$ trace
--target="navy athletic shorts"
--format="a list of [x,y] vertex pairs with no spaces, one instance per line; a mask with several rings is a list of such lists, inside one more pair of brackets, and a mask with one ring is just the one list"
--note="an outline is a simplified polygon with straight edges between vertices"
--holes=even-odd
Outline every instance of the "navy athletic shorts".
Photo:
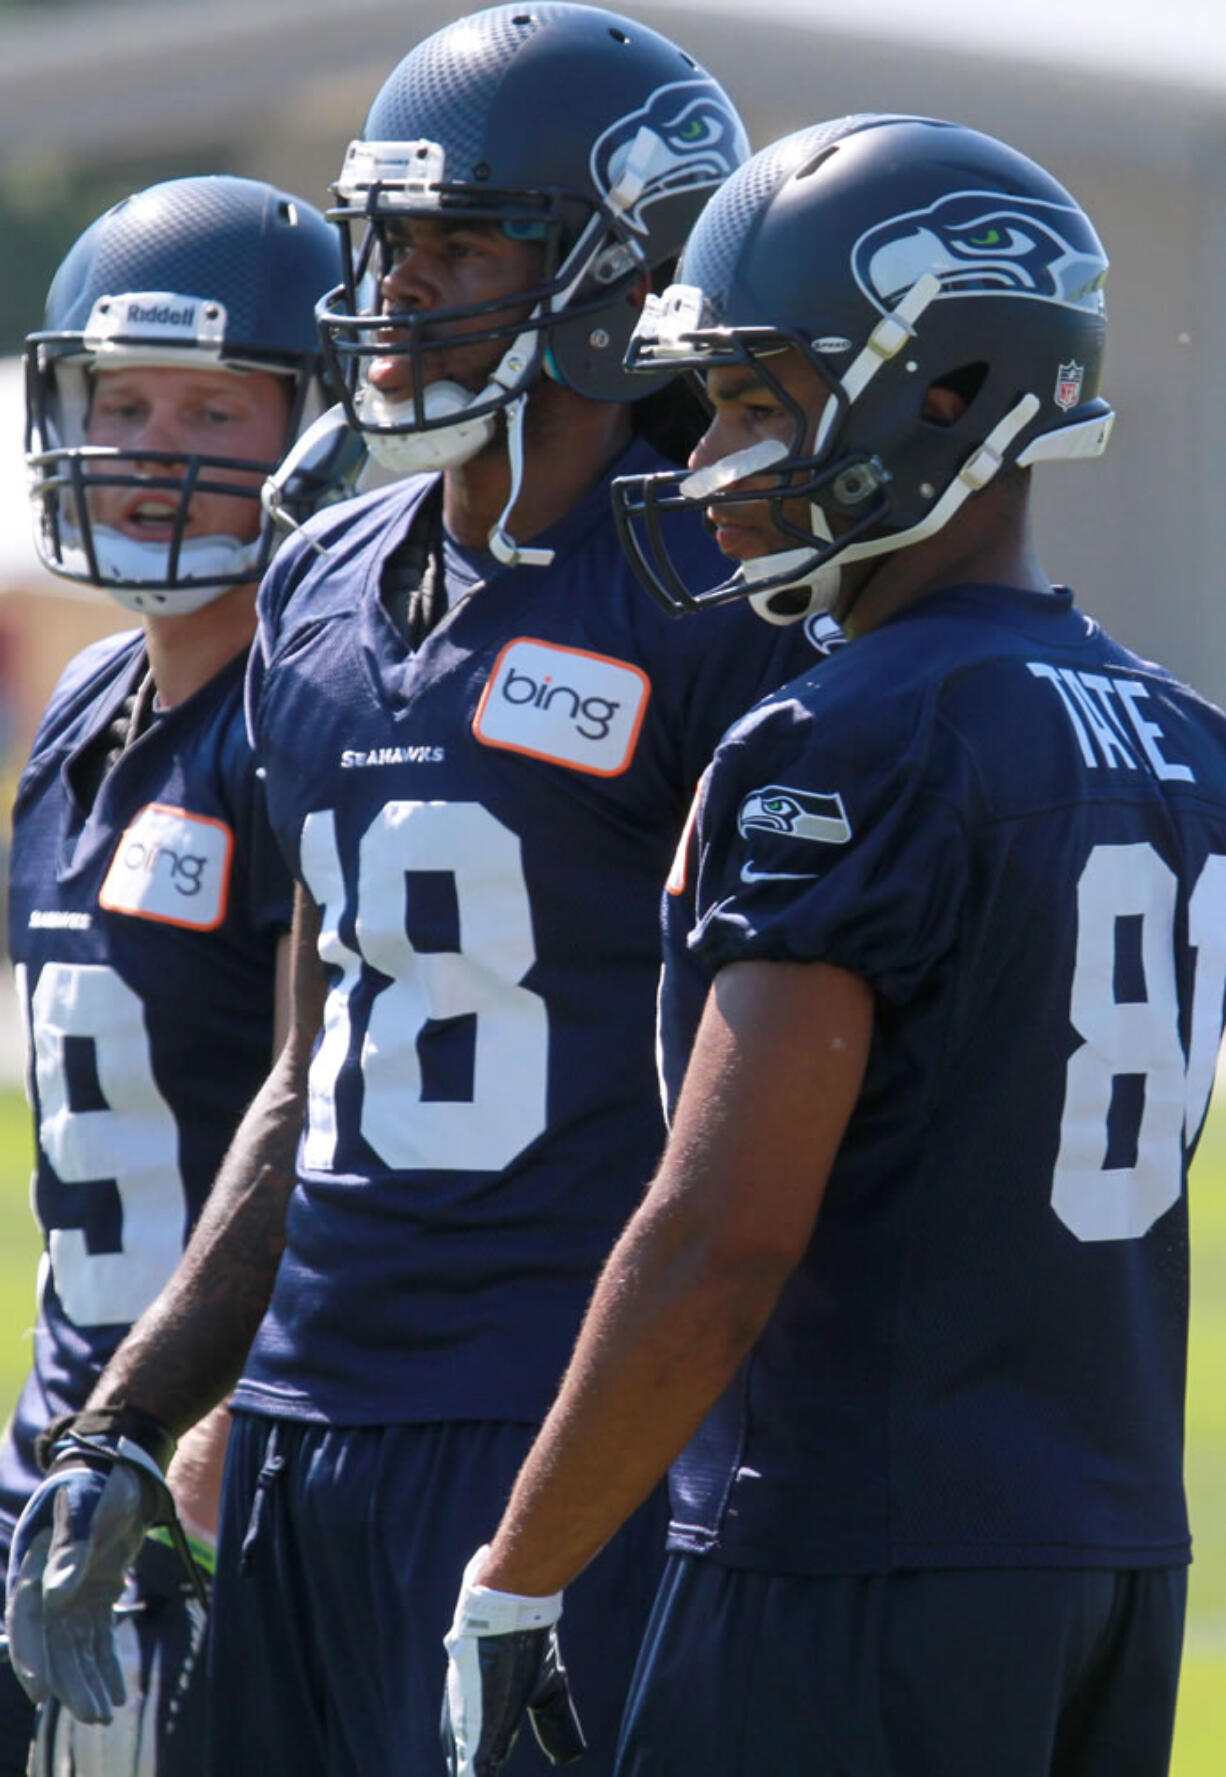
[[1186,1569],[929,1571],[873,1576],[792,1576],[727,1569],[709,1558],[671,1555],[631,1689],[616,1777],[876,1777],[1166,1777],[1170,1756],[1186,1592]]
[[[274,1420],[238,1413],[228,1448],[210,1636],[208,1772],[219,1777],[443,1777],[439,1729],[445,1674],[444,1646],[466,1561],[491,1536],[536,1427],[518,1424],[457,1423],[353,1429]],[[610,1777],[619,1723],[634,1661],[663,1566],[667,1508],[662,1492],[649,1502],[568,1591],[558,1636],[590,1747],[582,1777]],[[552,1770],[525,1725],[504,1777],[541,1777]]]

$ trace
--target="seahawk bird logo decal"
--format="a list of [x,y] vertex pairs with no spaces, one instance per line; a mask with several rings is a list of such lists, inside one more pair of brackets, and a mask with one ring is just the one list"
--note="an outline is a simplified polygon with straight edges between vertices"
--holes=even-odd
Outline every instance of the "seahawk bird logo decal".
[[592,149],[591,169],[594,182],[637,232],[646,232],[643,213],[656,201],[683,189],[718,187],[749,153],[748,138],[717,87],[710,80],[696,79],[658,87],[644,106],[612,123],[600,136]]
[[742,802],[738,816],[738,827],[742,837],[756,831],[824,844],[842,845],[849,842],[853,832],[839,793],[819,793],[771,784],[751,793]]
[[852,252],[853,272],[862,290],[880,310],[889,311],[923,274],[931,272],[941,281],[940,296],[1010,295],[1045,300],[1095,313],[1102,313],[1107,260],[1084,215],[1069,205],[970,191],[948,195],[926,209],[905,213],[875,226],[859,238]]

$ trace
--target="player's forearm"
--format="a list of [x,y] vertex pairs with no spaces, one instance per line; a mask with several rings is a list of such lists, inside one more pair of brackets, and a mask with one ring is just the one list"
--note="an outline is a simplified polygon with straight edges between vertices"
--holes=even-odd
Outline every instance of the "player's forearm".
[[560,1395],[520,1475],[481,1578],[483,1584],[514,1593],[545,1595],[564,1588],[650,1493],[729,1383],[768,1317],[786,1275],[785,1268],[729,1269],[704,1246],[673,1225],[669,1210],[647,1204],[631,1223],[602,1275]]
[[522,1471],[481,1581],[497,1589],[529,1595],[550,1594],[565,1586],[651,1490],[723,1391],[768,1319],[785,1281],[808,1247],[831,1166],[859,1091],[873,1029],[872,993],[862,980],[824,965],[744,962],[723,970],[714,984],[695,1043],[662,1170],[603,1273],[558,1399]]
[[230,1412],[223,1406],[215,1409],[181,1437],[167,1473],[167,1481],[182,1523],[189,1535],[213,1544],[216,1538],[222,1475],[231,1422]]
[[242,1121],[183,1259],[164,1289],[129,1333],[95,1387],[90,1406],[127,1404],[141,1407],[177,1435],[213,1408],[232,1389],[269,1300],[284,1241],[285,1214],[295,1175],[295,1158],[304,1102],[305,1068],[286,1051]]

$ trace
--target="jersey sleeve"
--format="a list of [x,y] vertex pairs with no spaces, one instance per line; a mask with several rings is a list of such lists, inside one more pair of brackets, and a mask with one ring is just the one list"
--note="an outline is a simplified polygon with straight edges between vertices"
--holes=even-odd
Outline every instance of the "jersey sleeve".
[[850,713],[838,705],[820,718],[795,698],[774,698],[739,725],[718,751],[699,813],[695,921],[688,946],[711,973],[734,960],[824,961],[859,975],[892,1004],[906,1004],[956,939],[969,876],[968,826],[976,799],[973,776],[957,745],[923,710],[910,707]]
[[292,920],[293,881],[289,868],[274,835],[267,812],[263,779],[251,770],[243,831],[238,836],[240,855],[246,859],[248,906],[252,923],[259,929],[288,931]]
[[227,795],[233,825],[237,868],[235,883],[244,897],[246,921],[258,932],[287,932],[291,923],[294,882],[270,824],[263,778],[259,771],[244,716],[237,705],[226,736],[224,766]]
[[264,576],[257,594],[257,628],[248,656],[244,696],[244,711],[249,744],[254,752],[259,753],[259,726],[262,690],[279,642],[286,607],[296,585],[311,563],[313,550],[304,535],[300,532],[280,547]]
[[27,764],[35,765],[48,750],[54,748],[92,706],[103,687],[127,670],[138,652],[143,648],[143,637],[139,631],[124,631],[100,637],[71,659],[64,668],[40,716]]

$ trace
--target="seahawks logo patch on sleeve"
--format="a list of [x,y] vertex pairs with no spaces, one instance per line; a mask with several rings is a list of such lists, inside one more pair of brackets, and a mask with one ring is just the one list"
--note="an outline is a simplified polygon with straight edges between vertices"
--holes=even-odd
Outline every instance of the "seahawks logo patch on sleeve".
[[751,792],[742,802],[738,816],[738,829],[742,836],[761,831],[806,841],[832,845],[845,845],[851,838],[853,832],[839,793],[819,793],[772,785]]

